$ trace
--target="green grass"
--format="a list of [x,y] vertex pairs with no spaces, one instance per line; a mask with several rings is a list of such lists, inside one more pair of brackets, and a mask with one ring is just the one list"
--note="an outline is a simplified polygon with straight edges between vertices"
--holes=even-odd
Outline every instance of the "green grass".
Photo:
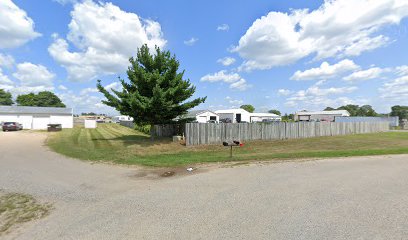
[[51,133],[47,142],[50,148],[59,153],[67,156],[84,160],[109,162],[121,164],[134,164],[160,167],[183,166],[198,163],[256,160],[281,160],[305,158],[318,158],[394,154],[403,154],[408,153],[408,134],[403,132],[394,132],[328,137],[271,141],[257,141],[247,142],[243,148],[234,148],[234,158],[229,158],[229,149],[219,145],[186,147],[178,143],[174,143],[169,139],[158,139],[151,143],[149,135],[115,124],[100,124],[97,129],[86,129],[77,127],[72,129],[66,129],[57,133]]
[[47,204],[41,204],[37,202],[34,198],[30,196],[25,194],[11,193],[5,193],[0,191],[0,237],[5,234],[6,234],[13,228],[22,223],[26,222],[46,216],[50,210],[51,206]]

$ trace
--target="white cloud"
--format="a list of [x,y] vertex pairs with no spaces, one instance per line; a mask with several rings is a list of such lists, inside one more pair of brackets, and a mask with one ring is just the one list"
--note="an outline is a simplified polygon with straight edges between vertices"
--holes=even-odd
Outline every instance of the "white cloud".
[[[113,89],[116,90],[121,90],[122,88],[122,86],[120,82],[114,82],[109,84],[103,87],[109,91]],[[98,93],[99,91],[96,87],[94,88],[85,88],[80,91],[80,95],[86,95],[94,93]]]
[[122,89],[122,84],[119,82],[115,82],[111,83],[105,86],[104,88],[109,91],[109,90],[113,90],[111,89],[118,91]]
[[54,89],[53,85],[53,81],[55,74],[49,71],[46,67],[42,65],[38,65],[28,62],[17,64],[17,68],[15,73],[12,74],[16,79],[20,80],[20,84],[17,90],[19,92],[31,92],[31,91],[35,92],[47,90],[52,90]]
[[395,102],[399,104],[406,103],[408,102],[408,75],[407,75],[395,79],[386,83],[380,88],[381,98],[386,99],[387,99],[387,101]]
[[57,94],[60,98],[67,106],[68,107],[72,107],[76,113],[89,112],[103,113],[111,115],[117,115],[118,113],[115,109],[105,105],[101,103],[103,96],[101,95],[96,96],[94,95],[86,95],[80,94],[78,95],[71,91],[69,91],[61,94]]
[[293,91],[286,89],[279,89],[278,91],[278,95],[281,96],[287,96],[293,93]]
[[235,63],[236,61],[236,59],[232,57],[223,57],[225,58],[218,59],[217,62],[225,66],[229,66]]
[[349,98],[344,96],[334,97],[336,95],[341,95],[351,93],[357,90],[357,87],[341,87],[337,88],[333,87],[327,88],[321,88],[315,84],[314,85],[305,90],[296,91],[291,97],[287,97],[285,105],[289,107],[296,107],[300,109],[306,108],[317,109],[323,108],[327,106],[339,106],[355,102]]
[[0,53],[0,67],[12,68],[15,62],[14,59],[11,55],[8,55]]
[[397,74],[401,76],[405,75],[408,75],[408,65],[404,65],[402,66],[396,67],[396,72],[399,73]]
[[364,70],[363,70],[355,72],[346,77],[342,78],[346,81],[361,81],[373,79],[378,78],[382,75],[381,74],[389,70],[376,67],[375,67]]
[[[136,14],[123,11],[118,7],[110,3],[95,3],[88,0],[81,3],[76,3],[71,13],[72,19],[68,26],[70,31],[67,36],[67,40],[60,38],[57,34],[53,34],[54,42],[49,46],[48,50],[51,56],[61,65],[66,68],[68,75],[68,79],[74,81],[85,81],[90,80],[102,75],[124,72],[129,64],[128,58],[136,54],[137,48],[145,44],[152,48],[156,45],[162,48],[167,42],[163,38],[160,24],[154,21],[142,19]],[[79,50],[77,51],[69,51],[69,42]]]
[[192,37],[191,39],[187,40],[184,41],[184,44],[188,46],[192,46],[200,39]]
[[231,97],[228,96],[224,99],[227,100],[229,104],[235,105],[239,105],[243,104],[243,100],[239,100],[231,98]]
[[78,2],[77,0],[52,0],[56,2],[57,2],[62,5],[63,5],[70,4],[68,3],[74,4]]
[[252,87],[252,85],[248,84],[245,79],[241,78],[240,80],[231,84],[230,87],[231,89],[235,89],[240,91],[244,91]]
[[222,24],[218,26],[217,27],[217,31],[228,31],[229,29],[229,25],[227,24]]
[[213,74],[208,74],[202,77],[201,80],[201,81],[214,82],[222,82],[231,83],[239,81],[241,78],[241,76],[237,73],[227,73],[227,71],[225,70],[223,70]]
[[85,88],[80,91],[80,95],[87,95],[91,93],[97,93],[98,91],[98,89],[96,88]]
[[0,89],[9,90],[13,88],[14,88],[14,83],[10,80],[8,76],[3,74],[1,67],[0,69]]
[[248,84],[245,79],[244,79],[237,73],[229,73],[225,70],[223,70],[213,74],[208,74],[202,77],[200,81],[207,82],[224,82],[230,84],[230,88],[233,89],[241,91],[247,90],[249,88],[253,86],[249,84]]
[[69,89],[67,87],[63,85],[59,85],[58,88],[58,89],[62,91],[66,91]]
[[34,23],[32,19],[28,17],[25,11],[21,9],[17,6],[10,0],[1,0],[0,3],[0,48],[11,48],[18,47],[35,38],[42,35],[34,31]]
[[311,12],[306,9],[294,10],[290,13],[272,12],[256,20],[239,41],[238,45],[231,51],[236,52],[245,60],[240,69],[248,71],[255,69],[267,69],[277,66],[290,64],[310,55],[315,55],[315,59],[321,59],[339,56],[343,57],[359,55],[364,52],[380,47],[388,43],[391,39],[378,33],[385,25],[397,24],[408,15],[408,2],[400,0],[363,0],[359,1],[351,0],[326,0],[321,7]]
[[332,65],[331,66],[328,62],[324,62],[317,68],[313,68],[303,71],[296,71],[292,77],[290,78],[293,80],[317,80],[333,78],[345,73],[348,72],[358,69],[359,69],[359,66],[355,64],[352,60],[345,59],[336,64]]

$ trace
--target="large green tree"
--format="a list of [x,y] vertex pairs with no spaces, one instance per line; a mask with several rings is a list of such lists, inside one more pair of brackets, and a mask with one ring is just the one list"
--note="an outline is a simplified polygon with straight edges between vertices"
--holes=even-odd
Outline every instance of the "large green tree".
[[376,116],[378,115],[372,107],[371,105],[364,105],[360,107],[359,108],[359,109],[357,113],[358,116]]
[[140,125],[149,124],[149,125],[160,124],[171,122],[174,118],[186,114],[188,110],[204,102],[206,98],[197,98],[190,101],[186,101],[194,94],[196,88],[191,84],[189,79],[183,79],[184,71],[178,72],[180,62],[168,51],[163,51],[156,47],[155,54],[151,54],[147,45],[143,45],[137,52],[137,58],[130,58],[130,65],[127,72],[128,82],[122,79],[119,79],[122,85],[122,91],[117,91],[112,89],[113,94],[103,87],[98,79],[97,88],[106,98],[103,103],[114,108],[124,115],[128,115],[134,118],[134,122]]
[[65,107],[65,105],[58,96],[57,97],[54,93],[47,91],[42,91],[37,94],[31,93],[27,94],[19,95],[16,100],[17,104],[21,106],[28,106],[47,107]]
[[249,104],[245,104],[247,105],[241,105],[240,108],[245,110],[251,113],[253,113],[255,111],[255,107]]
[[2,89],[0,89],[0,105],[4,105],[8,106],[13,104],[14,103],[12,99],[12,96],[10,92],[7,92]]
[[278,110],[272,109],[273,110],[269,110],[268,113],[270,113],[275,114],[280,116],[281,114],[282,113]]
[[350,116],[378,116],[378,115],[372,107],[371,105],[364,105],[362,106],[349,104],[349,105],[342,106],[336,109],[339,110],[347,110],[350,114]]
[[392,110],[390,114],[392,116],[398,116],[400,120],[403,119],[408,119],[408,106],[404,106],[396,105],[392,107],[391,106],[391,111]]

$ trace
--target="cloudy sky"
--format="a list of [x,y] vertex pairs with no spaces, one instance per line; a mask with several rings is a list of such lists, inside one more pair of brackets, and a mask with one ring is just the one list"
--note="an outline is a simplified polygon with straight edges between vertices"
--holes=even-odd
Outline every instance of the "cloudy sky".
[[175,53],[186,71],[185,75],[197,88],[196,96],[208,96],[206,103],[198,108],[220,109],[252,104],[259,111],[277,109],[289,113],[299,110],[320,110],[328,106],[336,107],[346,104],[371,104],[379,112],[388,112],[393,104],[408,104],[408,0],[336,0],[318,1],[314,0],[262,1],[239,0],[223,1],[157,0],[144,1],[140,0],[84,1],[62,0],[0,0],[0,87],[9,91],[14,95],[45,90],[55,91],[69,107],[73,107],[77,113],[91,111],[102,113],[114,113],[111,109],[100,103],[102,97],[95,89],[96,80],[101,79],[104,85],[114,89],[118,88],[117,76],[125,77],[129,57],[135,54],[138,47],[145,43],[152,47],[156,45]]

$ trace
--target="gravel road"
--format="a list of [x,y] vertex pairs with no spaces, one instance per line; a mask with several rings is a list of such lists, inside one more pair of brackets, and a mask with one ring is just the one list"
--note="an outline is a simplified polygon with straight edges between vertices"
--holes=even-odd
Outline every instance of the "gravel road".
[[3,238],[8,239],[146,239],[405,239],[408,235],[408,155],[400,155],[320,160],[316,161],[257,164],[215,169],[190,175],[159,178],[140,168],[92,164],[64,157],[50,151],[43,144],[47,134],[20,132],[0,133],[0,188],[9,192],[18,192],[31,194],[41,201],[53,203],[54,207],[50,215],[43,219],[25,225]]

